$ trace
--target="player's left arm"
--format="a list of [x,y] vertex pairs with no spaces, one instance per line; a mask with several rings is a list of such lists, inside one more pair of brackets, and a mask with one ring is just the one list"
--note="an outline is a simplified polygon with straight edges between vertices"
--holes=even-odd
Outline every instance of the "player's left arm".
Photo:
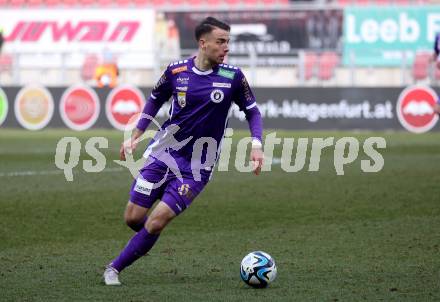
[[236,75],[235,84],[236,89],[235,100],[241,111],[245,112],[246,119],[248,122],[252,138],[252,147],[250,156],[254,166],[254,174],[259,175],[263,164],[264,153],[263,155],[262,140],[263,124],[261,114],[258,108],[254,95],[243,73],[239,70],[238,74]]

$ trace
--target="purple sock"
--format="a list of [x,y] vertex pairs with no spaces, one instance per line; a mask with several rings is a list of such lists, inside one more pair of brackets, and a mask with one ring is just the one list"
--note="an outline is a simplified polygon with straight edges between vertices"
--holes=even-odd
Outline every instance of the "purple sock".
[[133,236],[120,254],[110,265],[119,272],[120,272],[124,269],[130,265],[135,261],[146,254],[153,246],[158,239],[159,235],[149,234],[145,228],[143,228]]
[[143,227],[144,229],[145,222],[146,222],[148,217],[146,216],[137,224],[130,224],[128,225],[130,228],[136,232],[139,232]]

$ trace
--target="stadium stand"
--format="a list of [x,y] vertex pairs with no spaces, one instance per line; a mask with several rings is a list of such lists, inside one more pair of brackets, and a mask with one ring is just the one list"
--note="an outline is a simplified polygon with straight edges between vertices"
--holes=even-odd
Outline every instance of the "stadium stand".
[[304,80],[308,81],[308,80],[312,79],[315,75],[315,72],[318,61],[318,57],[316,53],[314,52],[306,52],[304,56]]
[[0,72],[7,72],[12,73],[13,59],[12,55],[8,54],[1,54],[0,57]]
[[413,78],[415,81],[422,80],[426,79],[429,75],[430,60],[432,55],[432,54],[428,52],[417,52],[412,67],[412,74]]
[[339,63],[340,60],[338,54],[334,52],[327,51],[320,54],[318,62],[319,67],[318,70],[318,79],[323,80],[329,80],[334,76],[334,72],[336,67]]
[[86,56],[81,68],[81,77],[83,81],[87,81],[92,80],[95,74],[95,71],[99,63],[99,59],[97,55],[95,54],[90,54]]
[[217,6],[221,7],[236,6],[270,6],[289,5],[289,0],[209,0],[205,1],[199,0],[0,0],[0,7],[7,7],[19,8],[26,7],[51,7],[55,6],[70,7],[86,7],[90,6],[94,7],[99,6],[116,6],[120,7],[135,6],[145,6],[160,7],[169,6],[173,7],[194,6]]

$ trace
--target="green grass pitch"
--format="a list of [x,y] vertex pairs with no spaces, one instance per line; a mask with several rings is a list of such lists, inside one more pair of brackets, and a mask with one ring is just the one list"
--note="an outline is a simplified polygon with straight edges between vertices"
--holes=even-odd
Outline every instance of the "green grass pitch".
[[[387,148],[380,151],[384,159],[384,167],[379,173],[363,173],[359,161],[368,158],[362,151],[357,160],[345,167],[345,175],[337,177],[333,164],[333,147],[323,151],[319,172],[307,172],[308,158],[304,169],[296,173],[285,173],[277,163],[271,171],[256,177],[249,173],[240,173],[235,170],[232,157],[229,172],[216,172],[212,181],[187,211],[170,224],[150,253],[120,274],[124,286],[111,288],[103,285],[101,277],[104,267],[124,246],[133,233],[123,222],[123,213],[132,179],[126,170],[114,168],[122,133],[104,130],[80,132],[53,130],[34,132],[0,129],[0,301],[440,301],[440,132],[417,135],[401,132],[392,133],[314,132],[278,131],[278,137],[330,137],[355,136],[362,143],[368,136],[383,136],[387,142]],[[252,250],[263,250],[273,255],[278,267],[278,278],[269,288],[261,290],[249,288],[240,280],[239,265],[242,258]],[[77,136],[82,141],[81,160],[74,171],[74,182],[67,182],[54,162],[56,144],[62,136]],[[90,136],[102,136],[108,139],[110,148],[103,150],[107,159],[106,171],[99,173],[84,173],[81,161],[88,158],[83,146]],[[234,143],[247,132],[236,131]],[[275,148],[275,156],[280,156],[281,148]]]

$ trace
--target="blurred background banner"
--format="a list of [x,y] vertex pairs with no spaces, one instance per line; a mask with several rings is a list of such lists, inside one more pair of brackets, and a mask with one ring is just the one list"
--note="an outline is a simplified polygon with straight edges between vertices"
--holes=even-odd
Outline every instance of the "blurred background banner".
[[347,65],[353,64],[361,66],[399,66],[405,63],[412,63],[415,51],[432,51],[435,35],[440,29],[440,6],[402,6],[397,9],[394,7],[372,6],[370,7],[347,7],[344,11],[344,42],[343,63]]
[[[0,18],[5,38],[4,53],[21,53],[19,65],[37,65],[41,68],[47,68],[61,66],[61,61],[65,61],[65,67],[80,66],[83,62],[83,53],[102,53],[109,61],[111,56],[120,53],[124,53],[124,60],[149,68],[153,65],[153,35],[154,13],[153,9],[91,9],[22,9],[0,10]],[[36,53],[40,56],[36,61]]]
[[295,10],[277,10],[253,11],[249,10],[237,11],[208,11],[186,12],[172,12],[166,13],[167,19],[174,19],[180,31],[180,37],[182,52],[192,54],[197,46],[194,36],[194,28],[200,21],[208,16],[213,16],[231,25],[230,64],[248,64],[250,52],[259,58],[258,65],[285,65],[289,58],[294,62],[296,53],[301,49],[329,49],[334,50],[339,49],[342,35],[342,9],[315,9],[311,10],[297,9]]
[[[405,125],[410,125],[409,130],[440,130],[437,124],[437,116],[429,111],[430,106],[437,100],[438,96],[435,91],[423,86],[413,86],[408,88],[402,87],[358,88],[351,87],[305,88],[255,88],[254,91],[266,128],[292,130],[299,129],[326,130],[404,130]],[[35,130],[47,127],[66,127],[76,130],[85,130],[91,127],[124,129],[128,120],[142,109],[146,96],[150,95],[152,87],[139,88],[124,85],[111,89],[106,88],[92,89],[86,86],[56,87],[47,88],[31,85],[23,87],[11,87],[3,88],[6,104],[2,108],[10,108],[2,126]],[[232,128],[248,129],[244,115],[234,104],[229,123]],[[164,121],[168,116],[170,103],[166,102],[156,117],[160,121]]]

